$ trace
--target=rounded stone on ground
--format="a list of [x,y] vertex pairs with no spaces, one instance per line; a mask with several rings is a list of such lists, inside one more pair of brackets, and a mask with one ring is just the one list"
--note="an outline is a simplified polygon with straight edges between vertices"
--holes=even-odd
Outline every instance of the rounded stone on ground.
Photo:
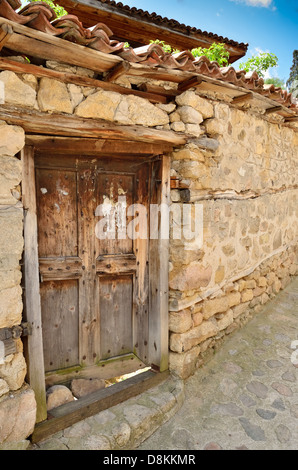
[[261,409],[257,409],[256,411],[259,416],[265,420],[271,420],[275,418],[276,417],[276,413],[268,410]]
[[106,385],[104,380],[100,379],[74,379],[71,384],[71,390],[74,397],[78,399],[99,390],[103,389]]
[[285,425],[281,424],[276,427],[275,432],[278,440],[282,443],[287,443],[290,439],[292,435],[291,431],[285,426]]
[[281,395],[289,397],[291,397],[293,396],[293,392],[290,387],[287,386],[281,383],[275,382],[271,385],[274,390],[275,390]]
[[268,390],[267,386],[257,381],[253,381],[246,385],[247,390],[249,391],[255,395],[259,398],[263,398],[264,399],[266,398],[268,394]]
[[295,374],[290,371],[285,372],[282,376],[282,379],[286,381],[294,383],[296,382],[296,378]]
[[74,401],[74,398],[71,392],[66,386],[60,385],[56,385],[49,388],[46,393],[47,399],[47,407],[48,411],[70,402]]
[[211,442],[205,445],[204,450],[222,450],[222,447],[218,444],[214,442]]

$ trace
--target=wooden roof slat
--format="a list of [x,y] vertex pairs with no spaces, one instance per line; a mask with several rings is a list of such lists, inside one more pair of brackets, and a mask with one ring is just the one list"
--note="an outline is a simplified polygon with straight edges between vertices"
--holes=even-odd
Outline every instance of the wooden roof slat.
[[0,18],[0,26],[5,25],[11,25],[13,32],[5,44],[6,47],[16,52],[47,60],[54,60],[61,61],[68,64],[84,67],[97,72],[106,72],[124,60],[118,56],[110,54],[106,54],[56,37],[13,22],[4,18]]

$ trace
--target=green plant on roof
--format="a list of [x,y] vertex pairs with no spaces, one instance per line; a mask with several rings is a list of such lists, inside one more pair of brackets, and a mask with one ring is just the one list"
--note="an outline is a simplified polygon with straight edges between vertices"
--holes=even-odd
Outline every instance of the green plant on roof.
[[[63,16],[68,14],[68,12],[61,6],[57,4],[56,4],[51,0],[42,0],[46,3],[54,10],[57,16],[57,18],[59,18]],[[32,3],[41,0],[27,0],[27,3]]]
[[266,52],[261,52],[256,55],[254,55],[245,62],[239,64],[240,69],[249,72],[257,72],[259,76],[263,78],[267,70],[272,67],[276,67],[278,64],[278,59],[276,55],[272,53]]
[[165,41],[162,41],[157,39],[155,40],[150,40],[150,44],[157,44],[161,46],[163,48],[164,52],[171,54],[179,53],[180,51],[177,49],[173,49],[171,45],[165,43]]
[[191,51],[194,57],[198,57],[205,56],[212,62],[212,61],[216,61],[219,65],[221,67],[227,66],[229,63],[229,58],[230,54],[229,53],[226,49],[224,43],[214,43],[209,47],[211,48],[204,48],[200,47],[196,48]]

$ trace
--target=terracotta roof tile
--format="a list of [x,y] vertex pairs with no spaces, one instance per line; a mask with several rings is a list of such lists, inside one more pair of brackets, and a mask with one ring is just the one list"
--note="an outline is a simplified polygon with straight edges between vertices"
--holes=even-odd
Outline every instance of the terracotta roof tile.
[[[284,106],[298,110],[297,106],[291,102],[291,94],[273,85],[265,86],[262,78],[255,72],[248,74],[244,71],[237,71],[231,66],[220,68],[217,62],[210,62],[206,56],[194,58],[190,51],[186,51],[173,54],[166,53],[160,45],[155,43],[137,48],[124,48],[124,43],[109,39],[114,35],[107,25],[100,23],[91,28],[84,28],[78,17],[73,15],[66,15],[58,19],[54,11],[44,2],[35,2],[27,5],[17,13],[15,9],[19,7],[19,0],[0,0],[0,16],[15,22],[43,32],[109,54],[116,54],[130,63],[136,63],[153,67],[163,67],[167,69],[174,69],[202,74],[215,79],[231,83],[245,89],[253,91],[278,102]],[[149,13],[141,11],[144,16]],[[170,22],[175,20],[161,19]],[[107,3],[116,3],[106,0]]]

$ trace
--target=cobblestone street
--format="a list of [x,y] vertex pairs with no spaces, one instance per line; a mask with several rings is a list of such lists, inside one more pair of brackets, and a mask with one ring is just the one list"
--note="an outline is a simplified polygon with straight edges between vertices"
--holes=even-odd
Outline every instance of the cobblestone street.
[[292,343],[298,340],[298,279],[281,293],[258,315],[243,328],[232,336],[215,355],[207,365],[185,382],[185,401],[179,412],[138,448],[149,450],[227,450],[246,449],[267,450],[274,449],[279,450],[298,449],[298,392],[297,381],[298,365],[292,364],[298,359],[293,348],[298,346]]

